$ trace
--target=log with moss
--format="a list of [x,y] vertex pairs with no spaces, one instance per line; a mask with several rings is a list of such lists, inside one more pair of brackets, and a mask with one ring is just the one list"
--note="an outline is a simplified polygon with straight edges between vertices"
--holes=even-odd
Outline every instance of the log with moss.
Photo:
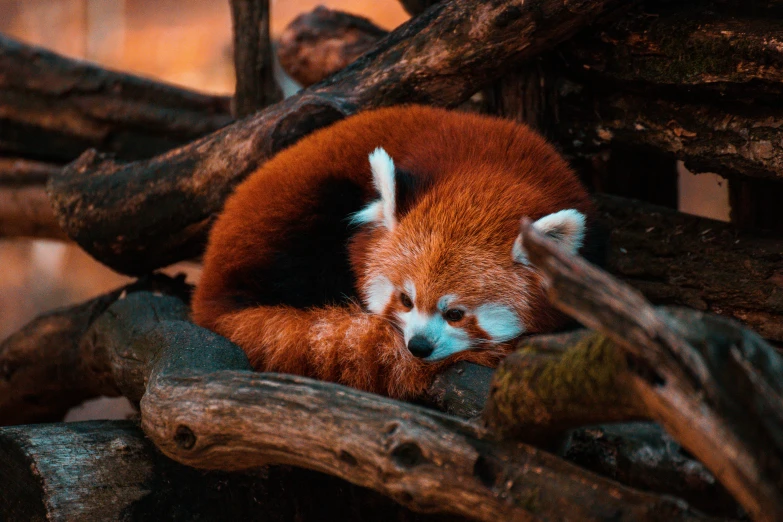
[[553,0],[521,4],[510,0],[496,0],[479,4],[466,0],[438,4],[396,29],[366,54],[336,75],[252,116],[193,143],[147,161],[120,164],[90,151],[49,182],[49,193],[60,222],[66,233],[99,261],[123,273],[137,274],[200,254],[212,220],[234,185],[275,153],[310,132],[362,109],[408,102],[418,102],[450,107],[465,101],[485,83],[500,76],[511,64],[532,57],[564,40],[608,10],[624,3],[613,0],[581,0],[565,3]]

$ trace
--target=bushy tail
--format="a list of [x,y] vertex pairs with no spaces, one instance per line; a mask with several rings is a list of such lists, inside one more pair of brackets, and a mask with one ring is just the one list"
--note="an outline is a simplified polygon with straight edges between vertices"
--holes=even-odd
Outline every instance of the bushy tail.
[[436,372],[442,369],[442,364],[428,364],[412,356],[405,347],[401,334],[388,322],[381,317],[363,312],[358,305],[303,310],[285,306],[255,307],[225,315],[216,321],[215,330],[243,348],[255,370],[296,374],[338,383],[359,389],[402,399],[418,397],[428,388]]

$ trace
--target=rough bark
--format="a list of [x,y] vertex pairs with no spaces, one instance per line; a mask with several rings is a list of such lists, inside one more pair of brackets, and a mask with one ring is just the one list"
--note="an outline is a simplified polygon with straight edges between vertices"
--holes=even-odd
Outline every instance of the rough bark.
[[593,426],[576,429],[569,433],[567,440],[558,453],[568,460],[602,475],[639,489],[668,494],[685,499],[691,505],[710,515],[735,518],[743,518],[744,513],[731,496],[705,467],[686,453],[678,443],[657,424],[652,422],[633,422]]
[[[134,291],[145,289],[156,291],[165,290],[182,295],[188,291],[183,282],[160,276],[154,276],[96,298],[79,305],[53,311],[40,316],[0,343],[0,425],[8,425],[61,420],[67,411],[87,399],[102,395],[118,395],[118,391],[111,381],[95,373],[102,363],[101,354],[90,350],[87,333],[91,325],[112,303]],[[184,305],[173,311],[182,318],[187,317],[188,311]]]
[[120,159],[131,160],[154,156],[222,127],[230,122],[229,99],[222,97],[205,95],[127,74],[109,71],[81,61],[69,59],[43,49],[24,44],[0,35],[0,129],[0,154],[56,162],[69,162],[91,147],[116,154]]
[[411,512],[379,494],[315,472],[287,467],[262,468],[253,473],[205,472],[179,464],[161,455],[134,421],[95,421],[78,423],[20,426],[0,429],[0,480],[4,486],[0,491],[0,519],[11,521],[134,521],[151,520],[188,521],[194,520],[211,521],[237,520],[262,521],[376,520],[386,522],[445,521],[444,517],[418,515]]
[[607,262],[608,270],[639,290],[654,303],[664,305],[681,305],[737,319],[770,340],[783,341],[783,241],[779,238],[761,236],[739,231],[729,224],[679,213],[669,209],[606,195],[600,195],[595,198],[602,218],[611,232]]
[[269,0],[230,0],[233,29],[234,47],[234,60],[236,76],[236,86],[234,100],[234,113],[239,118],[243,118],[281,99],[282,93],[274,77],[272,47],[270,40]]
[[510,0],[494,0],[478,4],[467,0],[457,0],[437,5],[396,29],[358,60],[330,78],[252,116],[193,143],[149,160],[121,165],[90,151],[49,182],[49,193],[63,229],[96,259],[122,273],[137,274],[199,254],[211,221],[233,186],[275,153],[316,128],[322,127],[358,110],[404,102],[454,106],[466,100],[484,84],[501,76],[512,63],[527,59],[560,42],[620,2],[613,0],[581,0],[565,3],[553,0],[521,4]]
[[198,467],[218,469],[245,469],[265,463],[286,463],[318,470],[382,492],[409,508],[423,512],[442,511],[481,520],[533,520],[537,519],[620,520],[699,519],[699,515],[661,498],[632,491],[587,474],[557,458],[530,447],[492,443],[481,429],[450,417],[348,389],[335,394],[332,386],[303,378],[227,371],[204,376],[177,377],[154,374],[142,403],[143,428],[161,450],[174,459]]
[[625,351],[632,377],[630,384],[652,418],[658,421],[688,450],[707,466],[755,520],[778,520],[783,518],[783,450],[783,359],[774,349],[753,333],[728,320],[685,309],[666,313],[656,312],[641,294],[580,259],[566,254],[532,227],[529,219],[522,219],[523,245],[531,260],[546,277],[549,299],[558,307],[587,326],[601,331]]
[[252,468],[265,464],[292,464],[324,471],[392,497],[411,509],[430,512],[443,511],[481,519],[533,519],[533,515],[556,520],[573,515],[582,520],[700,520],[705,518],[668,499],[633,491],[577,469],[550,455],[516,443],[496,443],[485,430],[457,418],[343,387],[302,378],[253,373],[243,352],[227,340],[181,319],[187,308],[176,298],[133,291],[115,302],[81,335],[81,342],[67,354],[48,354],[71,362],[71,367],[57,366],[49,359],[50,372],[76,367],[72,359],[80,358],[79,378],[100,393],[121,393],[135,401],[141,399],[143,426],[155,444],[179,461],[194,466],[227,470]]
[[305,87],[315,84],[342,69],[370,49],[389,32],[374,24],[366,18],[335,10],[319,5],[313,11],[301,14],[289,24],[279,38],[277,54],[281,67],[296,81]]
[[597,34],[586,35],[562,46],[563,56],[570,65],[587,71],[598,81],[611,80],[626,87],[648,91],[690,92],[708,95],[717,99],[722,95],[729,95],[733,98],[755,99],[759,96],[774,102],[783,92],[783,21],[775,17],[736,17],[701,7],[678,7],[674,9],[665,8],[660,12],[638,12],[600,28]]
[[567,153],[585,157],[593,156],[613,143],[654,148],[682,160],[691,172],[714,172],[726,177],[752,177],[780,180],[783,172],[783,148],[780,127],[783,123],[783,113],[779,107],[735,103],[722,106],[663,98],[648,98],[642,95],[619,91],[607,92],[597,91],[589,92],[584,84],[571,82],[562,88],[558,106],[559,116],[558,135]]

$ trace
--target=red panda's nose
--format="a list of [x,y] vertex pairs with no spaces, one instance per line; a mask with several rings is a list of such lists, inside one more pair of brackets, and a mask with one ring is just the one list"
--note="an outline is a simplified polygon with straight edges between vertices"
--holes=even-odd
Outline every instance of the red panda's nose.
[[408,349],[413,355],[419,358],[425,358],[432,354],[434,347],[424,335],[415,335],[408,341]]

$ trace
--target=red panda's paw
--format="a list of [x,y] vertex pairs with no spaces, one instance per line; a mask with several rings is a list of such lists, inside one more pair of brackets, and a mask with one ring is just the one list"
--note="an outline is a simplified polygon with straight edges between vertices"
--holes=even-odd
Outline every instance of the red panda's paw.
[[457,362],[464,361],[488,367],[495,368],[504,357],[513,350],[513,345],[509,343],[494,346],[491,350],[467,350],[453,355],[441,361],[435,362],[427,362],[413,356],[406,350],[404,354],[398,357],[397,362],[389,364],[387,387],[386,394],[394,398],[405,400],[415,399],[423,396],[431,386],[436,376]]
[[347,320],[335,322],[332,317],[325,317],[314,324],[310,331],[310,343],[315,359],[312,366],[316,371],[317,378],[342,384],[362,390],[376,393],[385,394],[384,383],[385,361],[393,354],[405,349],[401,333],[383,318],[353,309]]

